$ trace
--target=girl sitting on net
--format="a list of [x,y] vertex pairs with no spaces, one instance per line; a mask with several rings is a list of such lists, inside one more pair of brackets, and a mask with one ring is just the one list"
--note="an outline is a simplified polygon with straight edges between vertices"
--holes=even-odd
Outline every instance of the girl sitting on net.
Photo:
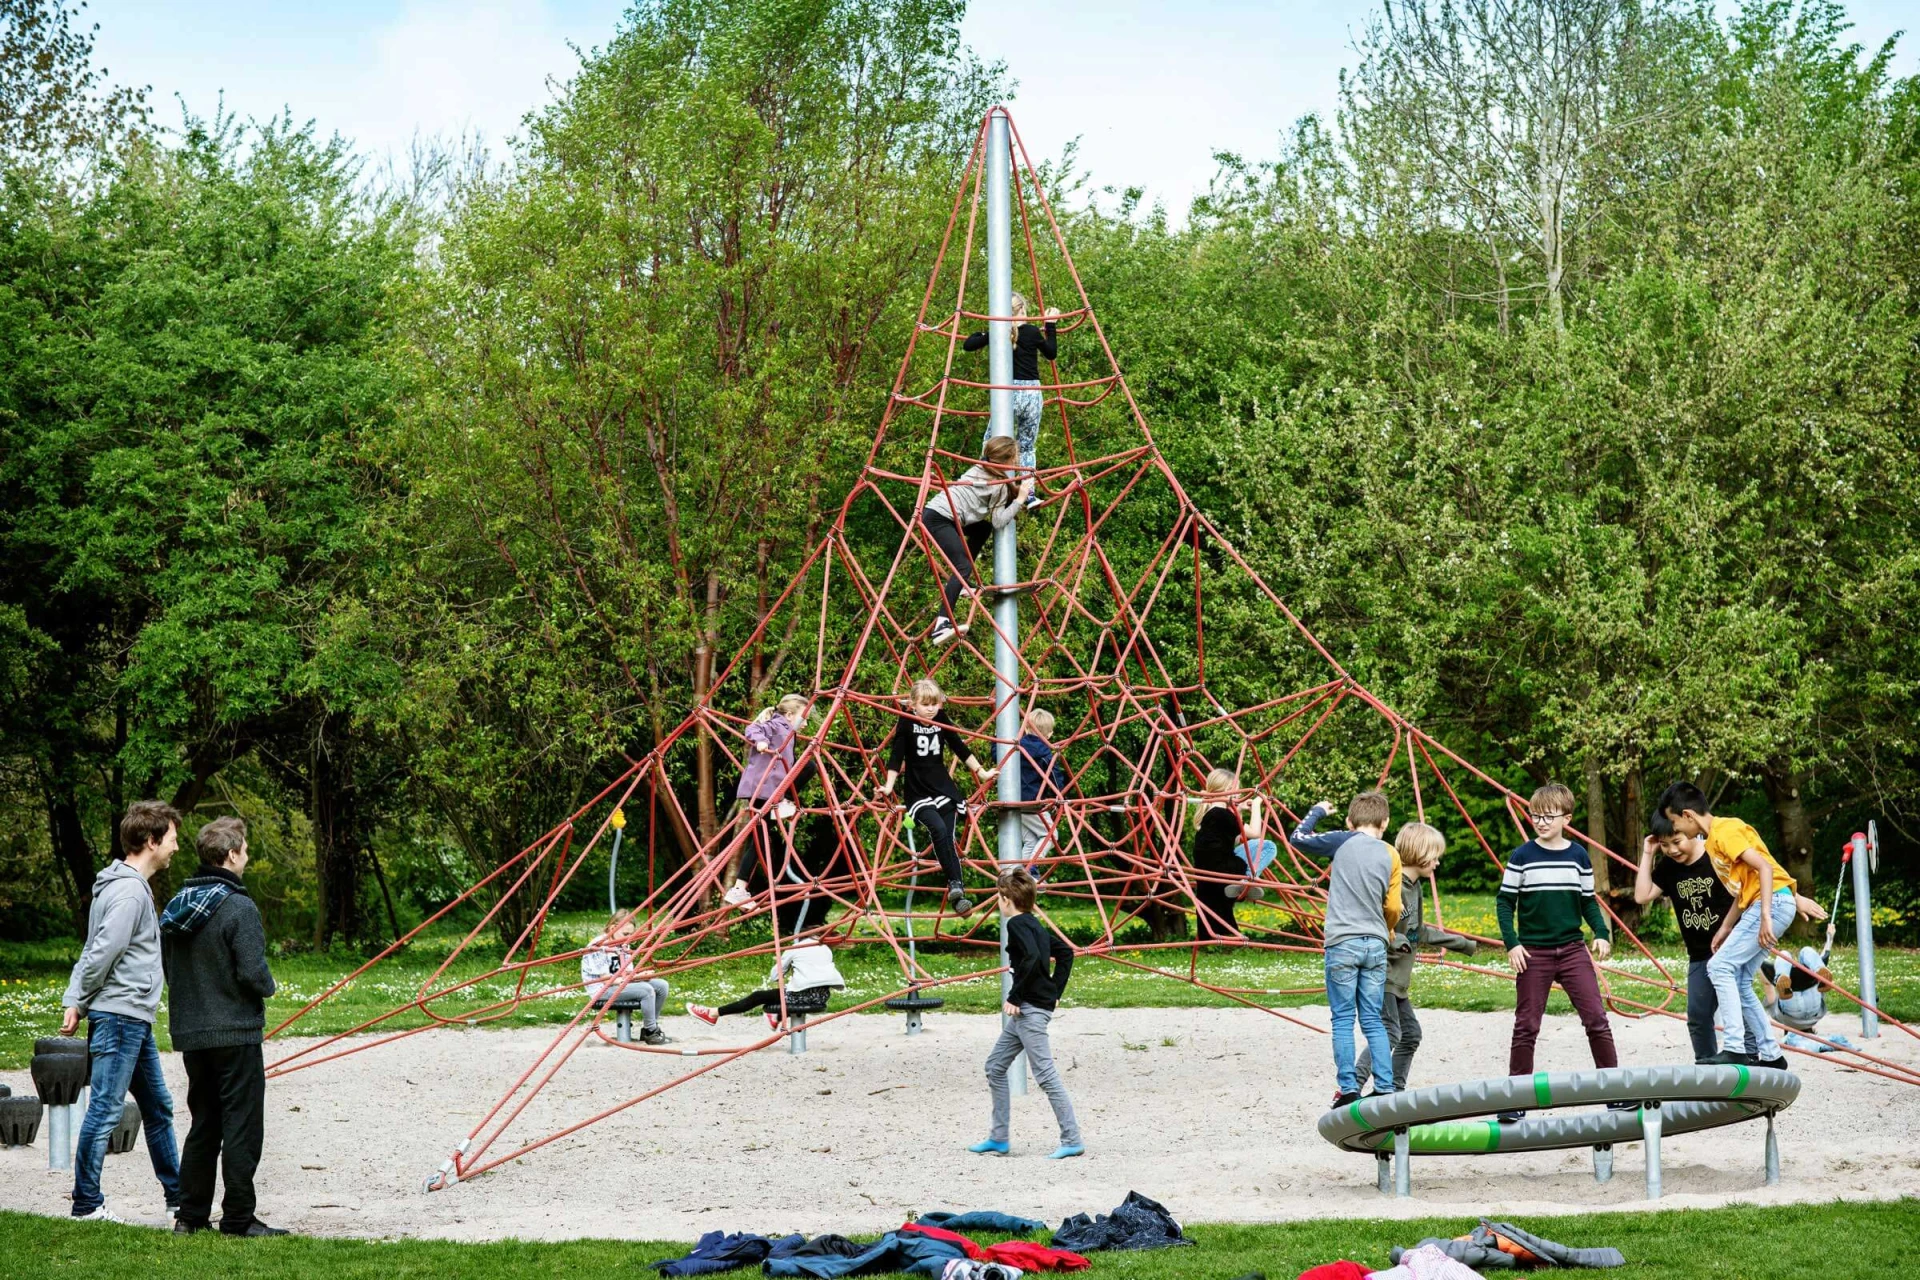
[[830,949],[818,943],[809,943],[785,950],[770,970],[767,989],[758,990],[716,1008],[690,1003],[686,1007],[688,1014],[710,1025],[716,1025],[719,1018],[764,1009],[769,1028],[777,1031],[781,1024],[782,987],[785,992],[785,1009],[790,1014],[812,1014],[826,1011],[832,990],[844,989],[846,984],[834,964]]
[[921,522],[951,569],[942,587],[944,611],[936,616],[930,638],[934,645],[944,645],[967,628],[956,624],[960,600],[974,591],[975,574],[974,563],[990,532],[1018,519],[1035,487],[1031,477],[1017,482],[1006,473],[1016,456],[1017,447],[1013,438],[1002,436],[988,440],[980,463],[967,469],[952,483],[940,485],[920,513]]
[[[728,818],[729,827],[752,806],[765,803],[778,793],[793,769],[795,736],[805,722],[810,700],[797,693],[783,696],[775,707],[764,708],[746,728],[744,736],[750,750]],[[778,825],[762,816],[741,842],[733,860],[724,902],[745,909],[754,902],[746,883],[752,865],[764,854],[775,868],[784,858],[786,846]],[[782,799],[771,816],[782,819],[792,817],[796,808],[790,799]]]

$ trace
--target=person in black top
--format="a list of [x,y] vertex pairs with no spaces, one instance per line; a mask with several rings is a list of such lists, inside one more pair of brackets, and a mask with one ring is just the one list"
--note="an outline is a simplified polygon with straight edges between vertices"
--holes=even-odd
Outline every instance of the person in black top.
[[1032,912],[1037,893],[1036,882],[1022,867],[1003,872],[998,881],[999,909],[1005,922],[1010,983],[1003,1006],[1006,1022],[984,1066],[991,1096],[991,1130],[988,1138],[968,1148],[973,1154],[1009,1154],[1010,1104],[1007,1076],[1012,1063],[1024,1051],[1035,1079],[1047,1095],[1060,1130],[1060,1143],[1049,1159],[1069,1158],[1084,1154],[1077,1118],[1052,1055],[1049,1034],[1051,1019],[1070,978],[1074,954],[1070,945],[1048,929]]
[[[1044,328],[1025,321],[1016,329],[1013,346],[1013,382],[1018,389],[1011,394],[1020,464],[1029,479],[1036,465],[1037,442],[1043,412],[1044,398],[1040,389],[1039,356],[1052,360],[1057,356],[1056,323],[1059,313],[1056,308],[1048,308],[1043,318]],[[989,334],[982,331],[968,335],[963,344],[963,350],[970,352],[987,347]],[[1022,294],[1014,293],[1011,300],[1011,315],[1024,321],[1029,306]],[[1037,498],[1029,497],[1029,504],[1037,503]]]
[[1256,796],[1244,821],[1229,796],[1240,789],[1237,775],[1224,767],[1211,770],[1204,784],[1208,803],[1202,811],[1192,853],[1192,866],[1197,873],[1193,890],[1196,902],[1195,935],[1201,940],[1240,938],[1234,914],[1234,901],[1227,896],[1232,883],[1220,877],[1246,878],[1249,866],[1236,850],[1242,840],[1259,841],[1263,830],[1262,801]]
[[974,905],[964,894],[962,866],[955,845],[955,833],[965,813],[965,802],[954,783],[943,753],[948,750],[963,760],[980,784],[993,781],[999,770],[983,767],[944,711],[945,694],[934,680],[923,678],[911,685],[908,714],[901,715],[890,748],[888,769],[878,794],[889,795],[904,776],[902,799],[909,817],[925,833],[947,878],[947,903],[957,914],[968,914]]
[[1646,906],[1664,895],[1671,903],[1688,958],[1687,1023],[1696,1062],[1704,1062],[1719,1052],[1714,1025],[1718,1002],[1706,967],[1713,951],[1712,940],[1734,902],[1706,855],[1702,837],[1680,837],[1663,813],[1654,814],[1651,825],[1653,833],[1645,839],[1634,888],[1635,901]]

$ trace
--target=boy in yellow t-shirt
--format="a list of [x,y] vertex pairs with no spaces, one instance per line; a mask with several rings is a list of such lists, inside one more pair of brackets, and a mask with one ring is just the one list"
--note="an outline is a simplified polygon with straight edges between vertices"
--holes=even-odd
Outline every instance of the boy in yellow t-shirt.
[[1705,837],[1707,856],[1734,899],[1734,906],[1717,931],[1707,969],[1715,991],[1723,1037],[1723,1051],[1704,1061],[1785,1069],[1786,1064],[1765,1010],[1752,986],[1762,958],[1773,950],[1796,916],[1795,882],[1775,860],[1754,828],[1739,819],[1713,816],[1703,792],[1691,783],[1677,782],[1667,787],[1657,806],[1682,837]]

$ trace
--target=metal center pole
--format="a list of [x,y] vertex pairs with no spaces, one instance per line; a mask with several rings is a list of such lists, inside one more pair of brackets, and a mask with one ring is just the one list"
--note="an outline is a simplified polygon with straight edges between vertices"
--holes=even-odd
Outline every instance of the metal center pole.
[[1878,1005],[1874,943],[1871,916],[1870,874],[1868,841],[1865,833],[1855,833],[1852,838],[1852,868],[1857,937],[1857,959],[1860,995],[1863,1002],[1860,1012],[1863,1038],[1877,1038],[1879,1029],[1877,1016],[1872,1009]]
[[[1012,408],[1014,324],[1009,318],[1012,311],[1011,159],[1009,121],[1004,111],[998,108],[989,116],[986,153],[988,281],[989,343],[990,412],[988,437],[1015,436]],[[999,766],[998,797],[1003,804],[1016,804],[1021,798],[1020,759],[1012,745],[1018,740],[1021,716],[1017,691],[1019,680],[1017,598],[1011,591],[996,592],[993,610],[996,627],[995,648],[996,762]],[[1006,589],[1019,581],[1016,520],[994,531],[994,584]],[[998,828],[998,858],[1003,870],[1019,864],[1021,840],[1020,811],[1003,807]],[[1009,1070],[1011,1093],[1027,1092],[1027,1067],[1022,1054]],[[999,918],[1001,965],[1008,963],[1006,918]],[[1003,1005],[1011,991],[1011,973],[1002,976]]]

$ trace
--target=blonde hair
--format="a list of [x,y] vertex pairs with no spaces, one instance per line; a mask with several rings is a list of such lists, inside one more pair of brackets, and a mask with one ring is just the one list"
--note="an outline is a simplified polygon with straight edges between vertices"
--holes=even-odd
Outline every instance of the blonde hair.
[[1417,821],[1404,824],[1396,834],[1394,845],[1401,859],[1403,869],[1428,871],[1437,865],[1446,847],[1445,837],[1438,829],[1426,823]]
[[1239,789],[1239,780],[1236,772],[1223,767],[1216,767],[1207,774],[1204,785],[1204,790],[1209,793],[1217,793],[1235,791]]
[[811,700],[806,694],[790,693],[782,697],[772,706],[764,708],[754,716],[754,723],[765,723],[770,720],[777,714],[783,714],[790,717],[804,711],[810,706]]
[[943,705],[948,698],[937,682],[930,678],[923,678],[914,680],[909,690],[909,701],[916,704],[929,701],[936,702]]
[[1010,314],[1016,316],[1023,316],[1027,314],[1029,305],[1024,295],[1018,292],[1013,292],[1010,296]]
[[1033,707],[1028,710],[1027,718],[1033,727],[1042,738],[1050,737],[1056,725],[1056,718],[1053,712],[1039,707]]
[[991,466],[1004,466],[1014,463],[1018,456],[1018,447],[1015,438],[1011,436],[995,436],[988,440],[982,452],[982,461]]
[[1529,813],[1558,811],[1571,815],[1575,808],[1575,797],[1570,788],[1556,781],[1549,781],[1535,790],[1529,801]]
[[1386,794],[1376,788],[1357,794],[1349,804],[1346,814],[1347,826],[1353,829],[1370,826],[1386,827],[1390,819],[1390,806]]

